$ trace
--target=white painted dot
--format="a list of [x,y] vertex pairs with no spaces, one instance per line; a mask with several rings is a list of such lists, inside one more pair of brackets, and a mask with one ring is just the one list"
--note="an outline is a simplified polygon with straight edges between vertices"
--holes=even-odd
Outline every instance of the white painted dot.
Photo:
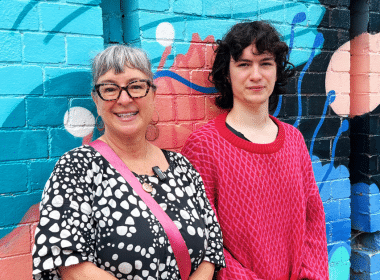
[[175,37],[175,32],[174,28],[172,24],[168,22],[163,22],[159,24],[156,29],[156,41],[160,44],[165,47],[170,46],[172,45]]
[[94,130],[95,124],[95,118],[91,112],[87,109],[82,107],[73,107],[67,111],[64,116],[64,125],[66,130],[75,137],[84,137],[90,134]]

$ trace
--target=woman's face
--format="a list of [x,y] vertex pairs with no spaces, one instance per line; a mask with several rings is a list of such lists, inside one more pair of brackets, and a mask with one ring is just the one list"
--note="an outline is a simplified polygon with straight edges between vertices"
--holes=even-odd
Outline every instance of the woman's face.
[[[132,99],[125,90],[122,90],[119,100],[107,101],[102,100],[96,92],[94,98],[98,114],[100,115],[105,125],[105,135],[114,137],[137,136],[145,136],[146,130],[148,125],[151,121],[154,110],[154,100],[155,94],[152,88],[150,88],[148,93],[145,97]],[[132,81],[150,78],[139,70],[125,67],[123,73],[115,74],[113,69],[100,76],[96,84],[109,83],[115,84],[121,87],[125,87]]]

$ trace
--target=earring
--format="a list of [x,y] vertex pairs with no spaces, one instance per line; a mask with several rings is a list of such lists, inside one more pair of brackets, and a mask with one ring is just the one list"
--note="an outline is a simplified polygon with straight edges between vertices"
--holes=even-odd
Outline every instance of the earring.
[[158,129],[157,124],[159,121],[159,116],[158,111],[155,111],[157,115],[157,119],[155,120],[152,119],[148,126],[145,137],[148,141],[155,141],[159,136],[159,127]]
[[96,126],[99,131],[103,131],[105,128],[104,122],[103,121],[99,115],[96,117],[95,124]]

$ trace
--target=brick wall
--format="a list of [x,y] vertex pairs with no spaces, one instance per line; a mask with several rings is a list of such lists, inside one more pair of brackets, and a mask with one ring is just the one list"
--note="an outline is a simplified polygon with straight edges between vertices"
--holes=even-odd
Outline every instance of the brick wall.
[[31,279],[31,242],[36,221],[38,220],[38,210],[36,205],[40,200],[43,187],[58,157],[65,151],[82,143],[82,138],[75,137],[65,129],[64,118],[66,112],[74,112],[78,104],[86,103],[87,109],[95,113],[90,97],[89,60],[97,51],[103,49],[102,9],[98,6],[100,1],[77,1],[73,0],[59,2],[15,1],[0,1],[0,39],[2,43],[0,47],[0,106],[3,108],[0,113],[0,206],[1,211],[0,226],[0,279]]
[[[377,216],[379,212],[378,165],[379,142],[378,125],[378,60],[380,41],[377,36],[380,28],[379,1],[368,1],[368,9],[354,14],[357,8],[348,0],[280,0],[234,0],[222,1],[200,0],[115,0],[22,1],[8,0],[0,2],[0,91],[0,211],[0,279],[31,279],[31,248],[33,232],[38,216],[37,206],[44,185],[58,157],[68,150],[98,136],[94,127],[96,111],[89,94],[91,87],[89,61],[104,45],[126,42],[140,46],[147,51],[154,66],[155,82],[158,87],[156,105],[160,120],[160,136],[154,143],[161,147],[179,151],[190,133],[221,112],[213,104],[215,90],[207,79],[212,62],[214,44],[232,25],[243,20],[270,20],[292,48],[290,57],[298,73],[289,85],[289,95],[283,96],[273,114],[298,128],[304,136],[312,158],[315,175],[325,208],[330,272],[330,279],[348,279],[352,262],[352,278],[379,279],[377,254],[371,256],[367,252],[379,252],[379,241]],[[365,230],[369,234],[359,234],[351,244],[351,222],[355,236]],[[359,250],[357,244],[367,249]],[[353,252],[350,263],[351,245]]]

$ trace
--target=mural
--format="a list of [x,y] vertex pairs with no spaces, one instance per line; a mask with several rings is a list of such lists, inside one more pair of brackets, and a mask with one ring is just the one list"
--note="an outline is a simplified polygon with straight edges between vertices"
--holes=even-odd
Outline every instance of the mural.
[[[301,130],[308,146],[321,196],[325,206],[329,252],[330,279],[348,279],[350,271],[351,189],[348,161],[350,146],[348,117],[370,112],[379,105],[377,96],[371,99],[371,107],[356,106],[354,110],[350,106],[350,43],[348,35],[349,22],[345,25],[345,17],[338,18],[340,36],[331,37],[333,27],[326,25],[326,6],[322,0],[282,1],[239,0],[223,5],[217,2],[204,5],[190,1],[173,4],[173,13],[168,13],[159,8],[154,13],[144,9],[142,0],[140,10],[133,10],[133,5],[125,11],[131,26],[123,38],[136,38],[133,42],[146,50],[151,58],[155,71],[154,79],[158,86],[157,107],[160,113],[160,125],[161,135],[172,135],[171,139],[159,138],[155,141],[159,147],[179,150],[190,133],[220,112],[212,103],[216,91],[207,79],[213,56],[212,49],[216,39],[221,38],[228,28],[242,20],[270,20],[283,36],[291,48],[290,59],[297,69],[296,79],[289,84],[289,95],[282,96],[273,115]],[[27,179],[11,187],[6,185],[13,180],[1,181],[1,206],[6,214],[0,216],[0,256],[13,256],[30,253],[30,249],[20,248],[26,244],[19,240],[30,240],[38,217],[38,205],[43,187],[58,157],[71,148],[87,143],[99,135],[95,127],[96,110],[90,98],[91,82],[89,71],[89,61],[103,46],[103,38],[120,38],[120,28],[106,30],[111,34],[103,34],[100,1],[70,1],[76,4],[8,1],[15,6],[8,18],[13,18],[12,22],[4,23],[0,20],[0,29],[6,29],[8,33],[0,32],[0,36],[7,39],[4,47],[0,47],[0,97],[0,103],[5,110],[0,111],[0,131],[2,146],[0,174],[9,174],[16,182],[21,170],[25,173]],[[28,30],[29,36],[38,35],[38,39],[27,41],[28,37],[24,35],[25,50],[22,57],[10,54],[21,41],[16,30]],[[38,9],[41,14],[42,33],[39,29]],[[371,40],[376,43],[380,41],[377,35],[371,35]],[[102,6],[111,5],[111,1],[103,1]],[[8,7],[0,3],[0,12]],[[341,9],[349,12],[348,4]],[[30,225],[29,231],[25,229],[25,225]],[[18,92],[9,93],[10,88]],[[8,279],[16,279],[7,274]]]

